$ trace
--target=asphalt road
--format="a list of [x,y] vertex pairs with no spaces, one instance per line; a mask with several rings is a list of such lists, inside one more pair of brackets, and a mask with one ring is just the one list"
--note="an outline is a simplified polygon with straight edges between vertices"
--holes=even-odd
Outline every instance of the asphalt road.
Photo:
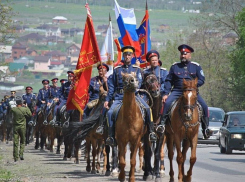
[[[87,173],[85,169],[86,167],[86,163],[81,156],[80,164],[74,164],[73,161],[62,161],[62,155],[53,154],[47,151],[34,150],[34,143],[31,144],[26,147],[24,156],[25,160],[17,163],[18,164],[13,163],[12,150],[13,149],[11,144],[0,143],[0,154],[4,157],[0,167],[11,172],[16,175],[12,178],[12,182],[18,180],[28,182],[37,181],[46,182],[81,181],[87,181],[94,182],[107,181],[114,182],[118,181],[116,177],[106,177],[101,174],[95,174]],[[197,163],[194,165],[192,181],[195,182],[211,182],[243,182],[245,178],[245,152],[235,151],[231,155],[221,154],[217,145],[207,145],[199,144],[197,150]],[[166,174],[164,178],[162,178],[162,182],[166,182],[169,181],[169,164],[167,156],[165,158],[166,170]],[[143,173],[136,173],[136,181],[143,181],[142,178]],[[174,167],[176,182],[177,180],[177,164],[174,157]],[[187,160],[185,164],[186,169],[188,169],[190,152],[188,152]],[[126,170],[129,171],[129,152],[127,152],[127,165]]]

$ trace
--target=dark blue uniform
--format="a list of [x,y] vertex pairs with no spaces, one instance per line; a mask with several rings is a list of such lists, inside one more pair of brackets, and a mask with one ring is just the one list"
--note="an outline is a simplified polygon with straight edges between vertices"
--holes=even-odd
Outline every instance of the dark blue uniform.
[[[47,90],[43,88],[39,90],[37,100],[37,105],[36,114],[39,114],[37,113],[41,110],[40,109],[45,107],[48,101],[51,94],[50,90],[48,88]],[[42,101],[45,101],[45,103],[40,102]]]
[[[171,92],[165,103],[164,108],[163,114],[165,115],[169,109],[171,105],[172,102],[177,99],[182,95],[183,91],[182,86],[183,88],[183,79],[189,80],[193,79],[198,78],[198,82],[197,86],[199,87],[203,85],[205,81],[205,79],[203,71],[201,67],[198,63],[189,61],[185,64],[180,62],[181,63],[174,63],[171,67],[168,75],[165,81],[164,91],[164,95],[168,95]],[[197,99],[201,105],[203,109],[205,118],[206,117],[208,117],[208,109],[207,105],[200,95],[199,93]]]
[[[138,67],[131,64],[129,65],[123,65],[115,67],[113,73],[109,78],[107,82],[108,82],[108,94],[106,98],[106,101],[111,101],[114,95],[114,101],[109,110],[107,114],[107,116],[110,128],[111,127],[113,127],[113,122],[111,118],[113,111],[116,107],[122,103],[124,93],[123,90],[123,78],[120,72],[127,73],[135,72],[139,83],[139,87],[137,88],[140,88],[143,80],[142,75],[141,69]],[[146,122],[151,122],[151,116],[150,109],[146,102],[141,98],[137,92],[136,91],[136,96],[144,106],[146,109]]]
[[[87,102],[90,102],[94,100],[99,99],[100,86],[99,81],[103,84],[104,84],[103,78],[98,76],[94,77],[93,77],[90,82],[89,89],[88,94],[89,92],[89,101]],[[92,109],[92,108],[90,109],[86,106],[84,110],[83,119],[87,118],[89,115]]]
[[164,92],[164,87],[166,78],[168,74],[168,71],[166,69],[159,66],[154,67],[156,68],[149,68],[145,70],[144,71],[144,77],[145,77],[151,74],[154,74],[157,78],[161,86],[160,89],[161,96],[163,96]]
[[32,101],[35,100],[36,100],[36,95],[31,93],[29,93],[31,94],[27,93],[22,95],[22,100],[23,98],[24,103],[26,103],[29,109],[32,110]]
[[[50,103],[52,102],[54,98],[59,98],[58,92],[59,92],[60,87],[58,87],[50,86],[49,88],[50,96],[48,100],[49,104]],[[59,103],[56,103],[54,110],[53,116],[57,115],[56,114],[56,111],[58,107]],[[51,107],[47,107],[46,110],[46,114],[49,114],[50,108]]]

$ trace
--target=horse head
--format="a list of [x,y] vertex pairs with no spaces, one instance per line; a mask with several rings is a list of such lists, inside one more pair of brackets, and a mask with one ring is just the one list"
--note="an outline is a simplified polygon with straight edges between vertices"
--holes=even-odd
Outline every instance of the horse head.
[[185,120],[190,121],[192,120],[193,113],[193,109],[196,107],[197,103],[197,87],[198,79],[196,78],[195,80],[185,81],[187,80],[183,79],[183,90],[182,101],[184,112]]
[[159,82],[157,78],[154,74],[151,74],[147,76],[146,77],[144,81],[144,84],[148,92],[149,91],[151,95],[151,96],[155,98],[159,97],[160,93],[160,86]]
[[122,73],[123,79],[124,91],[127,92],[135,92],[138,87],[139,83],[136,77],[136,73],[134,72],[129,73],[131,74],[127,73],[123,73],[122,71],[121,75]]

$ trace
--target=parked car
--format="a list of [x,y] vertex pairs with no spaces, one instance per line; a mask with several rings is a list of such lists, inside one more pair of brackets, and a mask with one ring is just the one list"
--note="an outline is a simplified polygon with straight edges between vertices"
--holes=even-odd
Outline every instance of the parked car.
[[205,144],[219,144],[219,132],[220,128],[222,125],[221,121],[225,120],[224,119],[225,113],[223,109],[221,108],[212,107],[208,107],[209,113],[209,129],[212,130],[212,134],[209,139],[204,139],[202,132],[202,128],[200,124],[198,135],[198,143]]
[[219,139],[220,151],[222,153],[231,154],[232,152],[232,150],[241,150],[239,151],[245,150],[245,111],[234,111],[226,113],[224,120],[223,122],[222,120],[223,125],[220,129],[220,141]]

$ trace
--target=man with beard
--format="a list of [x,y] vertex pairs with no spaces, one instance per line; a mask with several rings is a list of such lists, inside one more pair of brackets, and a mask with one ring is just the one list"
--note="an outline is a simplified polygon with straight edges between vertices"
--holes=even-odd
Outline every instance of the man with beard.
[[[197,87],[201,87],[204,84],[205,80],[204,74],[202,69],[200,65],[199,64],[195,62],[191,62],[191,53],[195,51],[194,50],[193,48],[187,45],[183,44],[178,47],[178,49],[180,52],[180,61],[182,62],[177,62],[172,65],[170,69],[169,74],[166,79],[165,81],[163,98],[162,100],[164,104],[164,109],[162,118],[161,123],[159,127],[158,126],[159,130],[164,131],[165,125],[165,123],[168,117],[168,111],[173,101],[177,99],[182,95],[183,91],[183,79],[190,80],[197,78],[198,78],[198,82]],[[201,94],[198,94],[197,101],[201,104],[203,111],[203,116],[201,120],[202,122],[202,130],[204,138],[209,138],[210,132],[208,128],[209,122],[208,113],[208,109],[207,105],[200,95]],[[170,91],[172,93],[169,95]]]

